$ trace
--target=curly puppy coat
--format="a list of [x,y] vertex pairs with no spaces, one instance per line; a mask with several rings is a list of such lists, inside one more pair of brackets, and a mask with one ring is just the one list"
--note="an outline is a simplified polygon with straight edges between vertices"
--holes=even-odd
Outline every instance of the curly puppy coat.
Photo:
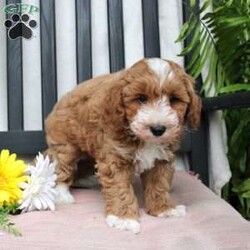
[[185,73],[183,69],[175,63],[157,58],[142,59],[130,68],[116,73],[102,76],[89,80],[79,85],[72,91],[63,97],[56,105],[46,121],[45,125],[48,148],[47,152],[51,158],[57,160],[58,187],[58,203],[67,203],[75,201],[70,193],[69,188],[73,181],[77,168],[77,164],[80,159],[87,156],[93,157],[96,162],[97,174],[106,203],[106,221],[109,226],[138,233],[140,230],[138,205],[131,182],[135,173],[140,175],[144,193],[145,210],[148,214],[161,217],[174,216],[180,216],[185,214],[185,206],[177,206],[169,197],[169,191],[174,170],[172,165],[175,153],[178,148],[184,128],[188,125],[194,128],[199,124],[201,107],[199,98],[195,93],[193,79]]

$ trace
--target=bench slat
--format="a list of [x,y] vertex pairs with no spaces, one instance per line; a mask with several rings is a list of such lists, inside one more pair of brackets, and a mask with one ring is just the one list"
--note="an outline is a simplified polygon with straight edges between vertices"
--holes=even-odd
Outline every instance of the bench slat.
[[79,83],[92,77],[92,66],[91,43],[91,5],[90,0],[76,0],[76,30],[77,62],[77,82]]
[[46,145],[44,132],[42,131],[11,131],[7,132],[0,132],[0,137],[1,145],[0,150],[3,149],[8,149],[12,152],[14,152],[18,154],[35,154],[35,155],[39,152],[41,152],[46,149]]
[[[7,65],[8,97],[8,130],[23,130],[23,90],[22,83],[23,85],[22,74],[22,40],[19,38],[13,40],[11,39],[7,39]],[[16,1],[14,0],[6,0],[6,4],[20,3],[21,0]],[[12,15],[8,15],[8,18],[11,18]]]
[[144,54],[146,58],[155,57],[160,57],[160,52],[159,31],[158,10],[158,4],[157,0],[144,0],[142,1],[143,15],[143,21],[144,41]]
[[108,0],[108,18],[109,38],[109,42],[110,64],[110,72],[115,72],[120,70],[125,67],[123,66],[125,65],[124,60],[124,47],[123,28],[123,24],[122,5],[122,1],[120,0]]
[[56,67],[56,49],[55,40],[56,42],[55,35],[55,4],[54,0],[41,0],[40,3],[40,18],[41,40],[41,64],[42,70],[41,68],[42,74],[42,91],[43,119],[45,119],[54,106],[54,104],[57,100],[57,90]]

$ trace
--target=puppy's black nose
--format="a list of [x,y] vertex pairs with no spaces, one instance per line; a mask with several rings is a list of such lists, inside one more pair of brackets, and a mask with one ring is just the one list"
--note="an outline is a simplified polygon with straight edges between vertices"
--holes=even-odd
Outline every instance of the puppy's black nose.
[[159,136],[163,135],[166,129],[166,127],[161,125],[154,125],[156,126],[151,126],[150,129],[153,135],[158,137]]

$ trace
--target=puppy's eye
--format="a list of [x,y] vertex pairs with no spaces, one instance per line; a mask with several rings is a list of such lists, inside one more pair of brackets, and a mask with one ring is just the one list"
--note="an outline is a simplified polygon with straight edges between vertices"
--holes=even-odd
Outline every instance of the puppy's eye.
[[174,104],[180,101],[177,97],[173,96],[171,97],[170,98],[170,104]]
[[144,95],[139,95],[141,96],[138,96],[136,100],[137,100],[138,103],[142,104],[146,104],[148,100],[148,97]]

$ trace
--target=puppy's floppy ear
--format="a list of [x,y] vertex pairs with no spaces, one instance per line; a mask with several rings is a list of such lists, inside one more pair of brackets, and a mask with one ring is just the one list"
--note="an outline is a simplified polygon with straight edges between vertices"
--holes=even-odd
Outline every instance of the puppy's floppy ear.
[[198,127],[200,123],[201,109],[201,100],[199,96],[195,93],[195,82],[193,78],[187,74],[185,72],[184,79],[185,85],[190,98],[190,102],[187,109],[186,118],[187,122],[192,128],[196,128]]
[[105,96],[103,100],[103,113],[102,118],[104,127],[107,124],[107,128],[114,133],[122,133],[124,132],[124,128],[126,124],[125,111],[123,103],[123,100],[122,91],[125,84],[126,83],[121,80],[117,80],[117,81],[114,85],[107,89],[106,90]]

